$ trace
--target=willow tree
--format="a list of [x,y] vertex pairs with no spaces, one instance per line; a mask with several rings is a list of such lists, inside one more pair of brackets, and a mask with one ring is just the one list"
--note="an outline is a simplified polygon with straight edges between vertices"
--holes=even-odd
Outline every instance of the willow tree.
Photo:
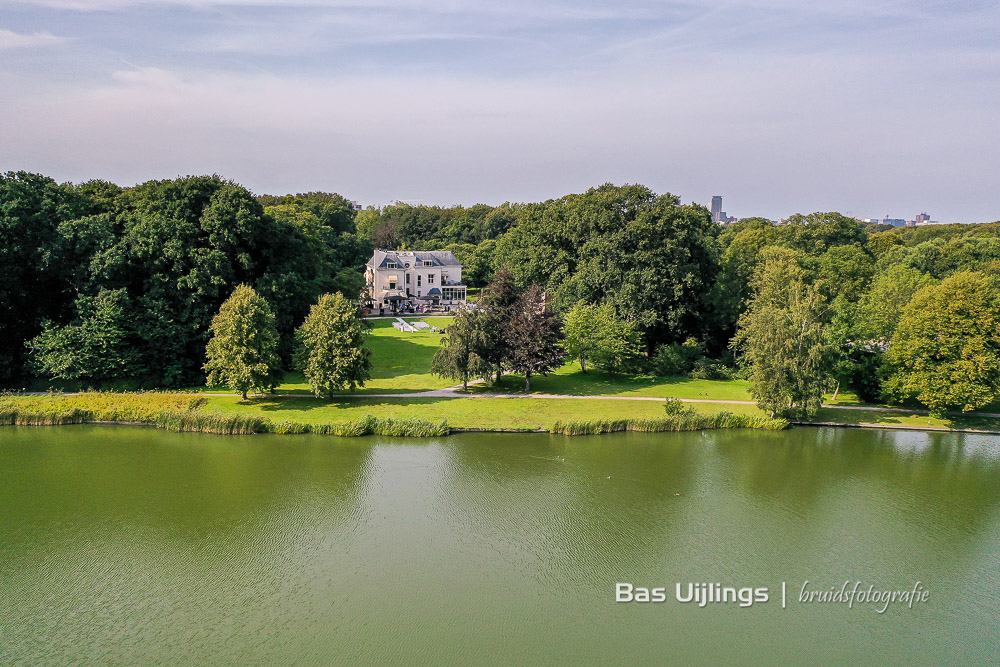
[[280,361],[278,354],[279,337],[275,324],[275,318],[266,300],[255,292],[253,288],[240,284],[221,306],[217,315],[213,318],[209,329],[211,337],[206,348],[207,362],[203,367],[207,374],[208,386],[223,384],[240,393],[245,401],[250,392],[260,393],[272,390],[281,380]]
[[485,318],[483,312],[462,310],[458,312],[452,321],[445,329],[445,334],[441,342],[442,347],[434,354],[431,369],[433,374],[463,382],[463,389],[467,389],[469,380],[474,378],[491,376],[493,368],[477,354],[477,350],[482,348],[484,335],[483,325]]
[[742,354],[742,361],[750,369],[750,393],[757,401],[759,407],[774,416],[780,414],[796,417],[811,417],[821,405],[824,391],[830,386],[832,375],[832,347],[825,342],[823,319],[826,312],[826,302],[817,285],[806,285],[803,271],[797,262],[798,253],[784,249],[770,248],[762,253],[763,262],[753,281],[754,294],[745,313],[740,317],[738,330],[732,346]]

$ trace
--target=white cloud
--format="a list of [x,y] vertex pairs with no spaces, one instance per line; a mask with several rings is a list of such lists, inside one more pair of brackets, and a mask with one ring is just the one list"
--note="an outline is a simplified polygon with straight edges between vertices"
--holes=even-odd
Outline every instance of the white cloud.
[[47,32],[37,32],[30,34],[22,34],[0,28],[0,50],[16,49],[21,48],[38,48],[60,44],[68,41],[66,38],[54,35]]

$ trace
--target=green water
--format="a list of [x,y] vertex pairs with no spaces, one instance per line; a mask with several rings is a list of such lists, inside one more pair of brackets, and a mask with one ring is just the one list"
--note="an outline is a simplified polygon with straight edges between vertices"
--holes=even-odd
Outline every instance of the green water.
[[[540,435],[460,435],[429,441],[292,436],[223,437],[142,429],[137,427],[0,428],[0,664],[469,664],[728,663],[997,664],[1000,651],[1000,439],[985,436],[822,429],[569,437]],[[888,590],[911,588],[918,580],[930,594],[925,604],[892,606],[881,616],[872,605],[801,604],[796,598],[804,581],[823,589],[854,581]],[[770,601],[750,606],[681,604],[673,598],[677,581],[769,588]],[[616,582],[667,587],[667,603],[645,604],[614,602]],[[781,582],[787,582],[787,609],[780,605]]]

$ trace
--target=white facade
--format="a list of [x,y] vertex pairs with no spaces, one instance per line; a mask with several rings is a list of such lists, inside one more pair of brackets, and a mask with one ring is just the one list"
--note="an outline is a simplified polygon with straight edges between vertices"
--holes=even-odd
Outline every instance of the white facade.
[[466,287],[462,282],[462,267],[450,251],[390,251],[376,250],[366,266],[366,281],[369,304],[375,308],[382,307],[386,309],[422,305],[455,307],[466,303]]

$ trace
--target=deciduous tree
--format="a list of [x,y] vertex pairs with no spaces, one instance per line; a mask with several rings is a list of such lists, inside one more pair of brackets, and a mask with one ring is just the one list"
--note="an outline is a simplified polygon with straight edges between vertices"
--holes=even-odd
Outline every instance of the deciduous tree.
[[280,360],[278,356],[278,335],[275,325],[274,316],[268,303],[249,286],[240,284],[222,305],[210,325],[211,337],[206,348],[207,361],[204,366],[208,385],[224,384],[241,394],[245,401],[249,392],[260,392],[269,391],[281,381]]
[[484,312],[463,310],[458,312],[445,329],[445,334],[441,342],[442,346],[435,354],[432,361],[432,372],[439,376],[461,381],[464,389],[467,389],[469,380],[491,374],[492,368],[476,352],[482,348],[485,335],[483,327],[485,321]]
[[793,417],[809,417],[820,407],[824,390],[831,384],[832,349],[824,340],[823,319],[826,309],[825,300],[816,285],[806,285],[795,252],[772,247],[764,252],[764,262],[754,279],[754,294],[747,311],[741,318],[733,346],[742,353],[743,361],[750,368],[750,393],[757,401],[759,407],[772,415],[783,414]]
[[588,359],[596,366],[613,373],[621,369],[623,365],[641,353],[641,337],[634,324],[618,316],[611,304],[592,305],[580,302],[570,310],[565,319],[565,348],[568,355],[579,360],[582,372],[586,373],[586,366]]
[[559,366],[565,355],[565,351],[561,344],[562,338],[562,324],[558,315],[546,307],[543,294],[536,285],[527,290],[515,304],[513,316],[509,322],[508,338],[509,342],[509,361],[512,371],[522,374],[525,378],[525,391],[530,391],[530,380],[532,375],[537,374],[545,375]]
[[898,399],[914,397],[939,416],[949,409],[968,411],[990,404],[1000,393],[1000,287],[997,280],[977,272],[968,271],[953,275],[938,285],[930,285],[920,290],[906,307],[893,335],[886,359],[892,373],[885,384],[889,394]]
[[338,293],[322,295],[310,311],[304,322],[296,331],[297,344],[296,365],[303,373],[313,392],[318,396],[332,397],[335,391],[362,386],[370,378],[371,360],[371,351],[364,346],[366,337],[365,324],[358,318],[356,303]]

